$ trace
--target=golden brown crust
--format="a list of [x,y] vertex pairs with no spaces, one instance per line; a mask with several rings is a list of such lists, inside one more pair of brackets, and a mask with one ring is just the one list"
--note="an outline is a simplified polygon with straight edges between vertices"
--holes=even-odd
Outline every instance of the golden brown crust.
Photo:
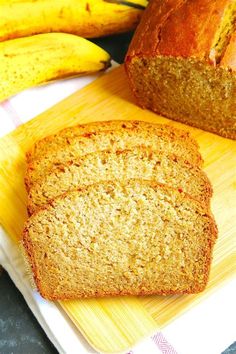
[[[221,66],[226,68],[230,70],[236,71],[236,31],[232,36],[230,40],[229,44],[227,47],[223,57],[221,61]],[[235,108],[236,110],[236,107]]]
[[169,0],[165,1],[158,0],[154,1],[150,1],[148,6],[144,13],[140,22],[137,28],[134,36],[131,42],[126,58],[127,65],[133,57],[136,56],[148,54],[148,55],[152,56],[157,54],[156,49],[158,43],[160,38],[160,32],[163,25],[167,20],[172,13],[178,8],[182,6],[187,0]]
[[43,295],[41,291],[42,288],[39,275],[38,276],[38,272],[34,258],[34,248],[32,244],[31,240],[28,236],[28,232],[26,228],[24,228],[22,236],[22,243],[25,249],[27,257],[28,257],[28,261],[31,267],[32,271],[33,278],[39,292]]
[[207,285],[207,279],[204,285],[205,286],[199,287],[189,288],[188,290],[184,291],[180,291],[176,292],[171,290],[167,292],[163,291],[150,290],[142,291],[142,290],[135,292],[134,291],[130,292],[126,291],[110,292],[96,292],[98,293],[92,295],[88,295],[80,293],[68,294],[60,294],[60,296],[56,295],[48,294],[43,291],[42,288],[38,288],[39,293],[40,291],[41,296],[50,301],[60,301],[69,300],[95,298],[115,297],[116,296],[140,296],[157,295],[162,296],[192,294],[200,293],[200,292],[204,291]]
[[186,58],[190,57],[213,64],[209,58],[216,31],[223,17],[225,8],[231,3],[231,0],[220,0],[216,1],[206,0],[196,0],[192,1],[180,0],[177,1],[173,0],[161,1],[163,0],[152,0],[145,11],[128,51],[126,58],[127,66],[134,56],[156,56],[161,55],[165,56],[182,57]]

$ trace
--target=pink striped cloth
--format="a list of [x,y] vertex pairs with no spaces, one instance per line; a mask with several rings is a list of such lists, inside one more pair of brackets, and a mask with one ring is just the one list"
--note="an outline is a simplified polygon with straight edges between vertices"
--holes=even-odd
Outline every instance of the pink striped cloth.
[[[215,294],[164,328],[161,332],[159,331],[130,350],[128,354],[150,354],[154,353],[173,354],[219,354],[235,340],[234,327],[230,324],[235,321],[236,314],[232,311],[235,307],[235,282],[230,282]],[[35,291],[31,290],[20,254],[0,227],[0,262],[8,272],[12,279],[23,295],[36,318],[60,353],[78,354],[95,352],[84,340],[68,319],[55,304],[46,302]],[[0,136],[3,136],[36,116],[79,89],[83,87],[96,78],[96,76],[65,80],[25,91],[5,101],[0,104]]]
[[0,104],[3,110],[5,110],[5,112],[8,117],[8,119],[10,119],[14,127],[16,128],[22,124],[23,123],[18,114],[15,110],[13,105],[12,105],[10,100],[6,100]]

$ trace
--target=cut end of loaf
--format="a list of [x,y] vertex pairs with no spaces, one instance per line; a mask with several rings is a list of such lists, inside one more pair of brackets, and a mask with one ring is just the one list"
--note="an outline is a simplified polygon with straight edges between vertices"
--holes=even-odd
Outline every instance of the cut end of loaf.
[[126,67],[133,91],[140,105],[172,119],[221,135],[227,138],[236,139],[236,77],[230,69],[215,67],[191,58],[179,58],[160,56],[155,57],[149,56],[135,56],[131,58],[127,58]]
[[40,292],[47,299],[63,299],[117,295],[173,294],[194,293],[201,291],[205,288],[208,278],[211,260],[212,250],[217,234],[217,230],[214,220],[201,204],[184,193],[154,182],[137,180],[129,180],[124,184],[120,182],[108,182],[91,185],[81,190],[74,191],[58,198],[50,205],[33,215],[28,221],[26,225],[23,238],[25,247],[30,257],[36,282]]

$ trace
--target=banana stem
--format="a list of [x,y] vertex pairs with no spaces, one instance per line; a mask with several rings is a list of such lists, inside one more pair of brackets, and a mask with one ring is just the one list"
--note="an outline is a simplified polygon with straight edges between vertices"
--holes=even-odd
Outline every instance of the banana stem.
[[142,10],[146,8],[146,5],[143,5],[135,3],[131,1],[121,0],[104,0],[104,2],[111,3],[113,3],[123,5],[134,8]]

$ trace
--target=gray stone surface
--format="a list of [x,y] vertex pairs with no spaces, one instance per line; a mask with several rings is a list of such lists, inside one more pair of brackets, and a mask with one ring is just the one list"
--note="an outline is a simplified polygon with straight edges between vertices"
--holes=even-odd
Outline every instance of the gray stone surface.
[[229,346],[222,354],[236,354],[236,342],[234,342],[234,344],[233,342],[231,346],[230,344],[230,348]]
[[25,302],[23,297],[21,294],[12,282],[5,270],[0,277],[0,354],[56,354],[57,351],[48,339]]

